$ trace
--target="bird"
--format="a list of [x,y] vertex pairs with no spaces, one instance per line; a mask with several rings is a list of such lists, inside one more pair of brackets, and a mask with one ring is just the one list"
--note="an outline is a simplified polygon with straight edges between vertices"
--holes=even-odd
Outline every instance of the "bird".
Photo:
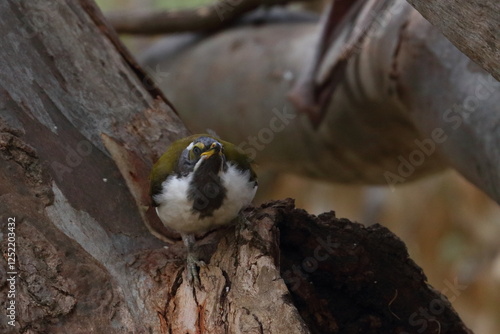
[[187,281],[191,284],[200,285],[199,274],[199,266],[203,264],[199,261],[196,246],[196,234],[208,232],[231,222],[250,204],[254,197],[258,187],[257,177],[249,157],[235,145],[207,134],[197,134],[178,140],[172,143],[153,166],[150,175],[150,195],[157,214],[164,226],[179,233],[186,248],[186,267]]

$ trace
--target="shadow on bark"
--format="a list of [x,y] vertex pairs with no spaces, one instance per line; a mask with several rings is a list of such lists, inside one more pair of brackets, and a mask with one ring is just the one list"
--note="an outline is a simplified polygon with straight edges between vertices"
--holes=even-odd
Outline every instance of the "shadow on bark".
[[[281,253],[280,260],[281,273],[291,293],[294,304],[312,332],[321,333],[472,333],[462,322],[445,296],[430,286],[424,273],[410,258],[403,242],[386,228],[378,224],[368,227],[342,219],[336,218],[334,212],[325,213],[315,217],[300,209],[296,209],[291,199],[263,205],[276,210],[276,221],[279,232]],[[455,292],[459,293],[460,285]]]

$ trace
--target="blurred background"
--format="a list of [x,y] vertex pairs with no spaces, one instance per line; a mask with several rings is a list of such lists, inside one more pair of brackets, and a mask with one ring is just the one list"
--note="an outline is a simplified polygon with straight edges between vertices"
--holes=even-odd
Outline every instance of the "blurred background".
[[[367,225],[378,223],[387,227],[404,241],[408,248],[411,257],[426,273],[429,283],[448,297],[463,320],[476,333],[495,334],[500,332],[500,207],[456,172],[450,170],[392,188],[381,186],[340,185],[312,180],[289,174],[277,174],[273,172],[258,170],[262,182],[256,202],[289,197],[296,199],[296,206],[315,214],[333,210],[337,215]],[[171,9],[188,8],[212,3],[206,0],[98,0],[98,4],[104,12],[115,10]],[[121,36],[124,42],[134,55],[139,55],[163,36],[147,37]],[[323,0],[293,6],[297,10],[305,9],[320,12],[324,5]]]

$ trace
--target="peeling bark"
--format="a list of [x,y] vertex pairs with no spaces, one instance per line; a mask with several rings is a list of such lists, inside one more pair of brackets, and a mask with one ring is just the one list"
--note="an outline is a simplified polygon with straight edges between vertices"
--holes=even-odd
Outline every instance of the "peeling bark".
[[174,281],[168,282],[170,298],[166,301],[165,314],[168,332],[179,333],[310,333],[291,301],[290,296],[286,286],[280,276],[278,259],[279,255],[279,231],[265,211],[256,210],[247,213],[250,217],[246,224],[231,228],[224,232],[214,254],[208,258],[210,265],[201,268],[200,275],[202,289],[193,289],[187,284],[181,271],[176,274]]

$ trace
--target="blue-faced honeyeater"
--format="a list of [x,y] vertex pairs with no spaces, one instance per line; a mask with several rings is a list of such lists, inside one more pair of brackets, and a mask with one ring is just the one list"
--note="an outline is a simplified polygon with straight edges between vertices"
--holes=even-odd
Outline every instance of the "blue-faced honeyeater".
[[173,142],[154,165],[150,174],[150,193],[153,204],[160,219],[165,226],[179,233],[187,250],[186,268],[188,281],[199,285],[198,267],[199,263],[195,245],[195,235],[209,231],[226,224],[236,218],[241,210],[250,204],[257,190],[257,184],[256,175],[247,156],[233,144],[205,134],[187,137]]

